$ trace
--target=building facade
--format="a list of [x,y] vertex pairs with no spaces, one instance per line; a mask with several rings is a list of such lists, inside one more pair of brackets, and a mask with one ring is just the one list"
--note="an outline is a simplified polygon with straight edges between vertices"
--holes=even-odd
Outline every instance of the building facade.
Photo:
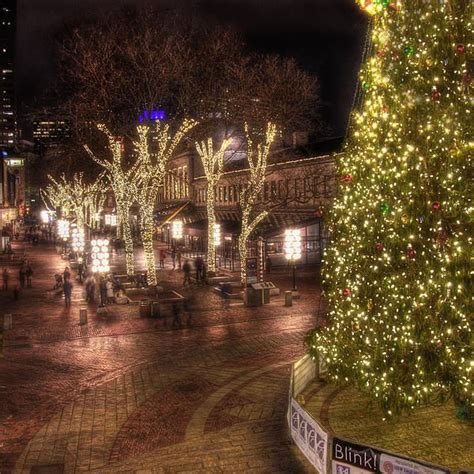
[[16,117],[15,98],[14,75],[15,53],[16,15],[16,0],[2,0],[1,4],[0,19],[0,47],[1,93],[0,120],[0,148],[11,148],[15,145],[16,135]]

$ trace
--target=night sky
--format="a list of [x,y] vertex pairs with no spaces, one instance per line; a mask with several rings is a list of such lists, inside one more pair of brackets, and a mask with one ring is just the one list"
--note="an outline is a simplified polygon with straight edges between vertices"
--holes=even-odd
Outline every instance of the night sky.
[[[184,7],[192,5],[203,14],[210,16],[222,23],[236,27],[242,32],[250,47],[265,52],[270,52],[295,57],[301,66],[319,77],[325,118],[332,128],[332,135],[343,135],[348,112],[351,105],[355,82],[360,63],[362,43],[366,28],[366,21],[353,0],[183,0]],[[21,104],[31,106],[53,79],[53,38],[68,20],[95,15],[102,11],[141,1],[134,0],[18,0],[17,63],[18,97]],[[168,6],[176,5],[176,0],[151,2]]]

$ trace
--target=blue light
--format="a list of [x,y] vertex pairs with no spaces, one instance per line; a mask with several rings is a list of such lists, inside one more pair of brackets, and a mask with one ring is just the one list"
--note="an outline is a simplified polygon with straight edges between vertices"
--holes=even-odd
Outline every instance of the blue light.
[[143,113],[138,116],[138,123],[142,123],[146,121],[158,121],[165,120],[166,118],[166,114],[164,110],[144,110]]
[[3,157],[7,157],[8,156],[8,152],[6,150],[2,150],[2,155]]

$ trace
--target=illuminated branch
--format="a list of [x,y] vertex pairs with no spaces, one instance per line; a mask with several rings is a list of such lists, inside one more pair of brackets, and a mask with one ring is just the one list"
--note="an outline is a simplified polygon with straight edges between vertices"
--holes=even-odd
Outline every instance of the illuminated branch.
[[249,166],[249,179],[247,184],[242,190],[240,194],[240,205],[242,214],[241,231],[239,236],[238,243],[241,266],[241,283],[245,286],[246,280],[246,272],[247,242],[250,235],[256,228],[261,221],[267,216],[268,212],[265,210],[255,213],[255,208],[259,195],[263,190],[265,181],[270,148],[275,138],[277,131],[276,125],[268,122],[263,143],[254,144],[248,125],[245,123],[245,130],[247,145],[247,154]]
[[215,259],[216,245],[214,231],[216,222],[215,211],[216,191],[216,187],[223,173],[224,167],[224,157],[225,151],[232,141],[230,138],[223,141],[220,148],[214,152],[212,138],[208,138],[207,142],[196,143],[196,148],[202,162],[207,181],[207,205],[208,227],[208,268],[211,273],[216,271]]
[[154,212],[159,190],[163,183],[167,171],[166,167],[177,146],[186,135],[197,123],[193,120],[185,119],[174,135],[171,134],[169,125],[158,121],[153,126],[145,125],[137,127],[138,139],[133,143],[137,154],[135,184],[133,188],[134,197],[139,206],[141,232],[149,284],[153,287],[157,285],[155,261],[153,245],[154,223]]
[[122,139],[119,137],[114,137],[104,124],[98,124],[97,128],[107,136],[110,155],[109,159],[99,159],[86,144],[85,149],[93,160],[105,169],[107,179],[113,192],[115,197],[119,231],[122,235],[125,243],[126,269],[127,275],[134,276],[134,256],[132,232],[130,222],[129,212],[132,205],[135,193],[133,188],[135,184],[137,172],[137,168],[136,164],[129,169],[126,169],[123,157],[124,153]]

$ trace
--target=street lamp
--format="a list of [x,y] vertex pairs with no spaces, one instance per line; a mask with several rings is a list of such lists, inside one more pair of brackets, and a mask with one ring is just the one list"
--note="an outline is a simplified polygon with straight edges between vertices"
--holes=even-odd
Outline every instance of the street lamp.
[[109,272],[110,268],[109,259],[109,239],[95,239],[91,241],[91,244],[92,271],[95,273],[105,273]]
[[183,222],[180,220],[173,220],[172,223],[172,238],[178,240],[183,238]]
[[84,250],[85,241],[84,234],[84,230],[76,227],[72,229],[72,247],[75,253],[76,252],[81,252],[81,254]]
[[61,219],[57,221],[57,232],[60,238],[65,242],[69,237],[69,229],[70,225],[68,220],[63,219]]
[[299,229],[287,229],[285,232],[284,248],[285,256],[288,260],[293,266],[293,291],[297,291],[296,284],[296,261],[301,258],[301,233]]

